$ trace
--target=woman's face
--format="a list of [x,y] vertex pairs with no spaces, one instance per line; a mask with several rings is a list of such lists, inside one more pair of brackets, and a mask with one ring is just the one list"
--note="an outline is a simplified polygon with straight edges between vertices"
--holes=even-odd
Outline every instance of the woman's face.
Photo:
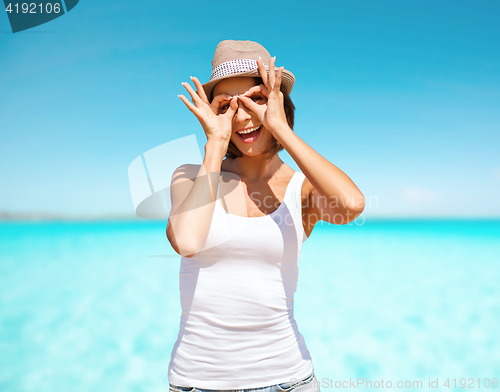
[[[231,140],[238,149],[245,155],[254,156],[260,154],[272,143],[274,138],[269,130],[263,127],[256,114],[246,107],[241,100],[238,100],[238,108],[233,118]],[[243,94],[256,85],[254,77],[235,77],[222,80],[221,82],[217,83],[213,90],[213,97],[228,94],[231,96],[238,94]],[[259,104],[267,104],[267,98],[260,92],[255,92],[249,97]],[[218,114],[224,113],[228,110],[229,104],[229,99],[221,101],[218,107]],[[241,131],[250,129],[258,127],[258,130],[245,134],[240,134]]]

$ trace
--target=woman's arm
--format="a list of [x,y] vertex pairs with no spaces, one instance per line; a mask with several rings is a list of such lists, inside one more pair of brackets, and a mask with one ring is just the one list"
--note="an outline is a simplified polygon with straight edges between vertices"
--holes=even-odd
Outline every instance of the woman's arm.
[[286,125],[273,130],[273,134],[278,141],[288,152],[306,176],[304,187],[308,190],[306,207],[304,211],[307,224],[312,225],[321,220],[336,224],[346,224],[357,218],[365,208],[365,199],[363,195],[351,179],[345,173],[322,156],[307,144],[294,132]]
[[213,215],[215,198],[220,174],[221,165],[227,149],[226,143],[213,140],[209,140],[205,146],[205,157],[196,174],[193,170],[197,168],[182,166],[175,171],[172,179],[171,192],[172,209],[169,216],[166,233],[169,240],[175,251],[182,256],[192,257],[199,253],[205,245]]

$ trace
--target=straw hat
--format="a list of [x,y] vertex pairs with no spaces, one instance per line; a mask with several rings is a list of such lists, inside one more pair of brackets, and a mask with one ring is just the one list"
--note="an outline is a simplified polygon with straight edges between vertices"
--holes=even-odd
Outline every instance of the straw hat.
[[[217,45],[212,63],[212,73],[209,82],[202,85],[209,100],[212,101],[212,91],[215,85],[223,79],[235,77],[260,77],[256,60],[260,57],[269,75],[269,64],[271,57],[269,53],[263,46],[256,42],[250,41],[223,40]],[[284,90],[290,95],[295,81],[295,76],[289,71],[283,68],[281,84]],[[277,76],[277,67],[275,71]]]

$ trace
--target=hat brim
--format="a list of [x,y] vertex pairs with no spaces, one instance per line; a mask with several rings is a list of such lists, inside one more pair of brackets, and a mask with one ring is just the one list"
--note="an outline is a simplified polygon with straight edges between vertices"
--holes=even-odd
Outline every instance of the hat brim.
[[[221,80],[238,77],[261,77],[260,73],[258,69],[253,69],[253,70],[237,73],[232,74],[227,76],[223,76],[219,78],[214,79],[202,85],[204,89],[209,102],[211,102],[213,98],[212,95],[213,89],[217,83],[221,81]],[[295,80],[294,74],[283,68],[282,74],[281,85],[286,93],[290,96],[291,90],[292,91]],[[266,70],[268,74],[269,74],[269,70]],[[275,73],[277,76],[277,69]]]

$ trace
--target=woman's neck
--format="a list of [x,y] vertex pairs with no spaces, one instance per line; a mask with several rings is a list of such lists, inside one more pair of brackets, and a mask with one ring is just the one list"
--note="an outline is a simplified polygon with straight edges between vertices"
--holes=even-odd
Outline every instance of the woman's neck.
[[221,169],[224,171],[228,171],[236,174],[246,181],[253,181],[266,180],[274,176],[282,166],[284,163],[276,153],[269,161],[263,153],[257,156],[249,156],[245,155],[232,159],[228,158],[223,161]]

